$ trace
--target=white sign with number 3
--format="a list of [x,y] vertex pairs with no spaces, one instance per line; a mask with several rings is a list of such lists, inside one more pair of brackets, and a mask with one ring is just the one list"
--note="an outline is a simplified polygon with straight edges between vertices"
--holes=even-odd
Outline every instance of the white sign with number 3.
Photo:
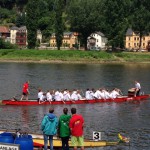
[[95,131],[93,131],[93,140],[101,140],[101,132]]

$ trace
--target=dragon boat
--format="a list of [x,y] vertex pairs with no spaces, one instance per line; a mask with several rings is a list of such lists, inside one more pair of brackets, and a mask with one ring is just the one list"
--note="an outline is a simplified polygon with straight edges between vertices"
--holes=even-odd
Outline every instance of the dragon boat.
[[147,95],[142,95],[134,97],[135,96],[123,96],[113,99],[96,99],[88,100],[84,99],[73,101],[74,100],[64,101],[50,101],[52,102],[47,101],[43,101],[43,102],[39,104],[40,103],[36,100],[31,100],[25,101],[27,100],[21,100],[23,101],[17,100],[12,98],[12,99],[5,100],[1,100],[1,104],[4,105],[13,105],[22,106],[20,105],[24,106],[37,105],[54,105],[69,104],[67,105],[76,104],[86,104],[103,103],[107,103],[114,102],[118,103],[123,102],[127,102],[127,101],[129,102],[136,101],[134,102],[139,101],[145,100],[149,98],[150,98],[150,94],[145,94]]

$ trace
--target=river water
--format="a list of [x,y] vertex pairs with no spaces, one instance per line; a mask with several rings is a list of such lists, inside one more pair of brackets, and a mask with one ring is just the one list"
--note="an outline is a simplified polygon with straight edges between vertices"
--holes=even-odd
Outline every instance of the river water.
[[[14,96],[19,99],[21,96],[22,89],[22,85],[26,80],[30,80],[30,93],[29,98],[35,99],[37,96],[38,88],[41,87],[45,92],[49,89],[63,89],[67,88],[71,90],[74,89],[80,89],[84,95],[86,88],[94,88],[105,87],[109,89],[116,87],[121,89],[123,94],[126,95],[129,88],[134,87],[134,81],[137,80],[141,83],[142,88],[142,92],[146,93],[150,93],[150,86],[149,82],[150,76],[150,64],[51,64],[29,63],[0,63],[0,99],[8,99]],[[85,120],[85,127],[84,131],[85,135],[85,138],[92,138],[93,131],[97,131],[102,133],[102,140],[106,140],[117,141],[117,134],[120,133],[130,138],[131,140],[130,144],[120,145],[114,147],[94,148],[100,150],[150,150],[150,100],[145,100],[137,103],[130,103],[126,102],[120,103],[108,103],[72,105],[58,105],[54,106],[55,113],[58,117],[62,114],[62,110],[65,106],[70,109],[72,107],[76,107],[78,113],[82,114]],[[41,133],[40,126],[41,121],[45,113],[47,113],[50,106],[4,106],[0,105],[0,129],[17,129],[19,128],[28,132]]]

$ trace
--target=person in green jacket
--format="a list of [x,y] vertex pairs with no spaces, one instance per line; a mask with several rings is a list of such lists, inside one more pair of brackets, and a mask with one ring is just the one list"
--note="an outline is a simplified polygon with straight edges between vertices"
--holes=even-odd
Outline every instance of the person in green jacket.
[[62,142],[62,149],[65,150],[69,150],[69,141],[68,143],[70,136],[70,132],[69,123],[71,116],[72,115],[68,115],[68,109],[66,108],[64,108],[63,111],[64,114],[60,116],[58,126],[58,136],[61,138]]

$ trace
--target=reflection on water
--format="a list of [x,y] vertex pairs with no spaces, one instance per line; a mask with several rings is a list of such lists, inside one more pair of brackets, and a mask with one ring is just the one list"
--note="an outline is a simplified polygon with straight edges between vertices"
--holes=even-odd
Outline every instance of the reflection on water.
[[[142,90],[146,93],[150,93],[149,75],[150,65],[116,64],[96,64],[88,65],[84,64],[80,65],[58,64],[45,64],[15,63],[0,63],[0,81],[1,85],[0,96],[1,99],[5,99],[10,98],[15,95],[20,98],[22,89],[22,85],[26,80],[30,80],[30,98],[37,98],[37,91],[38,87],[42,87],[46,92],[48,88],[49,89],[62,89],[66,88],[70,89],[77,88],[82,89],[84,92],[86,88],[91,88],[106,87],[110,89],[117,87],[121,89],[125,95],[128,89],[134,86],[134,80],[139,80],[142,86]],[[76,107],[79,113],[83,115],[85,120],[85,137],[92,139],[92,131],[102,131],[102,139],[105,140],[116,141],[118,132],[120,132],[130,137],[131,141],[130,145],[125,146],[121,145],[113,147],[97,148],[93,149],[102,150],[148,150],[150,146],[149,142],[150,140],[150,118],[149,120],[150,112],[150,101],[146,100],[138,103],[103,103],[88,105],[90,104],[74,105],[76,104],[68,105],[64,105],[54,106],[56,115],[59,117],[62,113],[62,109],[66,107],[70,110],[71,107]],[[47,113],[50,106],[0,106],[0,121],[1,119],[0,129],[13,129],[20,128],[26,130],[30,132],[41,133],[40,126],[43,116]]]

